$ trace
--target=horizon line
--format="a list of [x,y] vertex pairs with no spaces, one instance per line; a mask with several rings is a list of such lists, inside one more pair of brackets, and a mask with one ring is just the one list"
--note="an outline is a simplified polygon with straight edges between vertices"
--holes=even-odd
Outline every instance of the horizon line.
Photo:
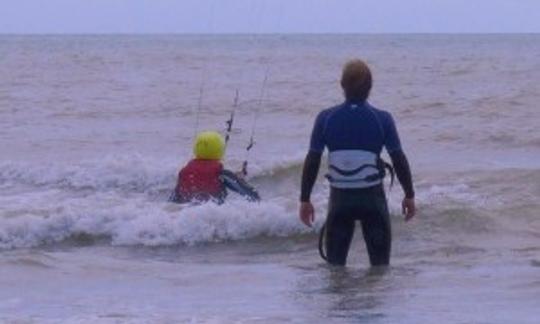
[[358,35],[540,35],[540,31],[532,32],[255,32],[251,33],[247,32],[219,32],[215,33],[201,32],[35,32],[28,33],[24,32],[0,32],[0,36],[110,36],[197,36],[254,36],[258,35],[267,36],[293,36],[298,35],[307,36],[311,35],[315,36]]

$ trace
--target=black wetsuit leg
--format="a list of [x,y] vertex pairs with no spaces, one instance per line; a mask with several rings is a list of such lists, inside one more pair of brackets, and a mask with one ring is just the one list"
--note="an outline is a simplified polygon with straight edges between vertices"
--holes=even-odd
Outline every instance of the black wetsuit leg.
[[346,203],[346,201],[341,200],[341,196],[333,191],[332,190],[329,205],[329,209],[326,224],[326,240],[325,244],[327,259],[328,263],[335,265],[345,265],[348,253],[355,229],[355,219],[352,217],[350,207]]
[[375,194],[371,197],[372,201],[371,203],[364,207],[365,209],[361,211],[360,219],[361,221],[363,235],[370,261],[371,266],[389,265],[391,246],[391,224],[386,199],[383,192],[382,189],[380,194]]
[[328,262],[335,265],[345,265],[350,246],[354,233],[355,225],[355,221],[358,220],[362,222],[362,229],[371,265],[375,266],[380,265],[387,265],[389,262],[391,243],[391,233],[390,220],[386,200],[382,186],[363,189],[331,189],[329,208],[326,227],[326,250]]

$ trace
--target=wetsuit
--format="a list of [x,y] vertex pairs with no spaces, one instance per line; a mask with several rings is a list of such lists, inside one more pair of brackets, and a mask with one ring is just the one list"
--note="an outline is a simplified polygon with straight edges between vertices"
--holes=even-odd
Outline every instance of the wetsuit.
[[237,176],[236,174],[231,171],[227,170],[222,170],[220,178],[224,186],[225,195],[226,197],[226,189],[229,189],[241,195],[250,201],[260,201],[260,197],[257,191],[251,186],[242,178]]
[[331,188],[326,227],[326,253],[328,262],[337,265],[345,265],[351,241],[353,237],[356,221],[360,221],[371,265],[388,265],[391,247],[391,229],[388,208],[382,182],[384,170],[380,155],[384,146],[390,156],[398,178],[407,198],[414,198],[414,193],[409,165],[401,147],[400,140],[392,116],[388,112],[377,109],[366,102],[347,101],[342,104],[323,111],[317,116],[311,138],[310,149],[305,161],[302,179],[301,202],[308,202],[318,173],[322,154],[326,146],[329,153],[329,171],[327,175]]
[[[218,180],[220,184],[220,189],[218,193],[210,195],[198,195],[194,198],[188,198],[183,196],[178,189],[174,190],[169,200],[176,203],[189,203],[187,202],[198,203],[205,202],[210,200],[220,204],[224,203],[227,196],[227,189],[228,189],[241,195],[249,201],[259,201],[260,197],[257,191],[244,180],[231,171],[223,169],[219,174]],[[177,183],[177,188],[181,187],[181,182]]]

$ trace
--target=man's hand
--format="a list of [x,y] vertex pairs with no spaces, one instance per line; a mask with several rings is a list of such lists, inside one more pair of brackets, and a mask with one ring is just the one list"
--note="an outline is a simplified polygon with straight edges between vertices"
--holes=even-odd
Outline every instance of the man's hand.
[[404,216],[405,214],[405,221],[409,221],[411,219],[415,216],[416,210],[414,198],[404,198],[402,202],[402,212]]
[[311,202],[301,202],[299,214],[299,216],[301,220],[306,226],[311,227],[313,222],[314,222],[315,216],[314,208]]

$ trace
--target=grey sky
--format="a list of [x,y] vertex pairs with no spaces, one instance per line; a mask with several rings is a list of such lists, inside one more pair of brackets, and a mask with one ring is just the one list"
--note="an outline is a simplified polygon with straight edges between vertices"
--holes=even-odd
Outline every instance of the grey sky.
[[446,32],[454,33],[473,32],[540,32],[540,0],[0,0],[0,33],[244,33],[293,32],[326,33],[352,32],[365,33],[419,32],[429,33]]

